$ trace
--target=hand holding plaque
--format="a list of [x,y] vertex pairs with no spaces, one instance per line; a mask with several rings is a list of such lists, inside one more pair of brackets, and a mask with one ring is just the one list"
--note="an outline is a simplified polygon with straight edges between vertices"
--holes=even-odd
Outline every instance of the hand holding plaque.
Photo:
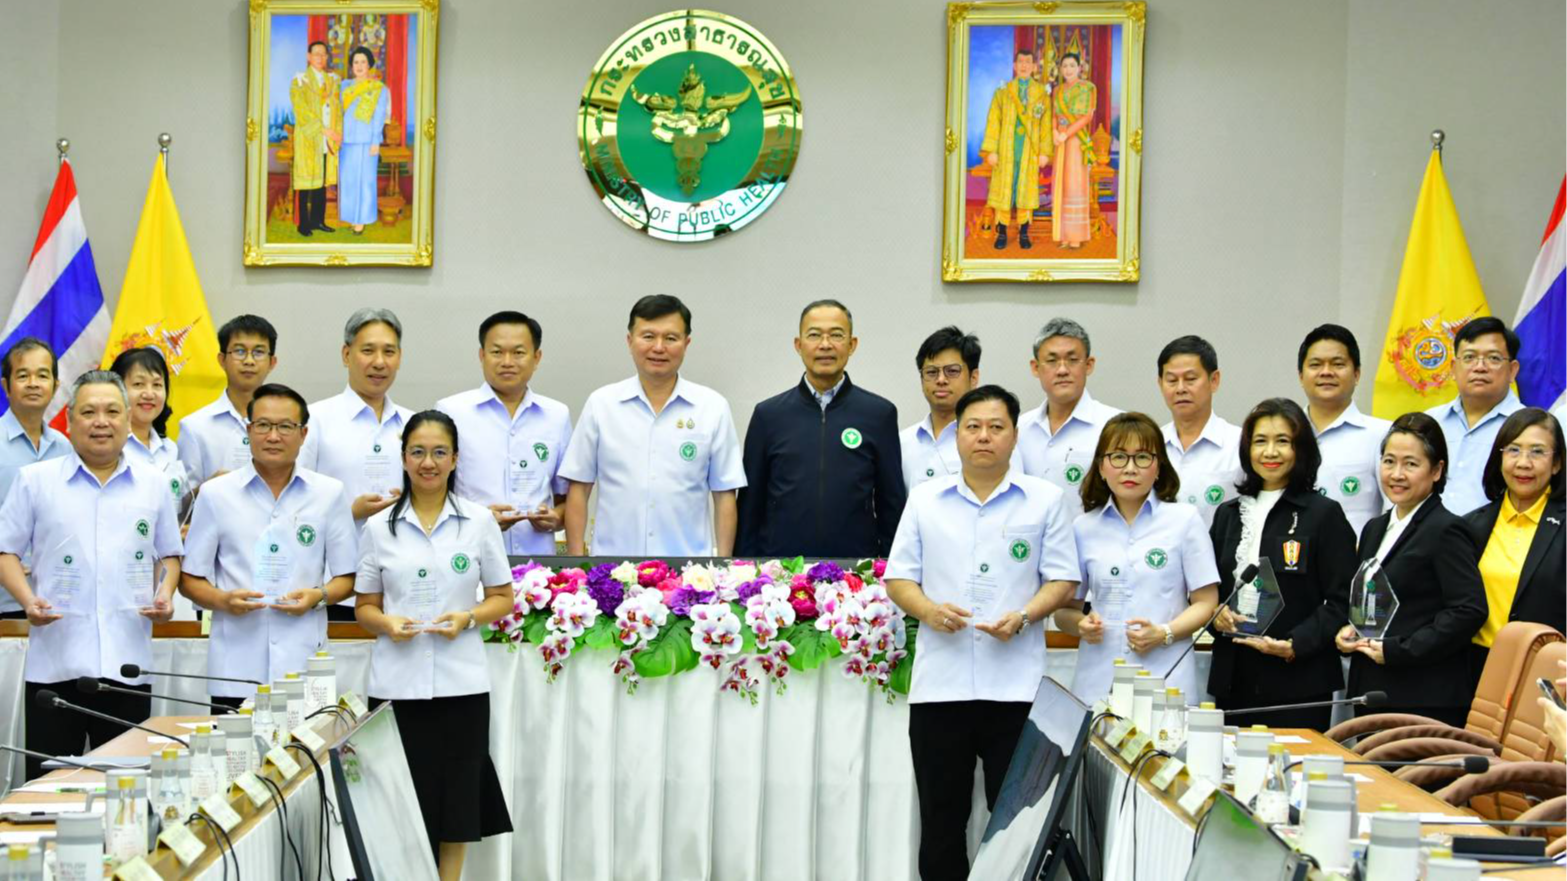
[[1264,634],[1282,611],[1285,604],[1276,576],[1268,558],[1263,556],[1258,560],[1256,576],[1249,582],[1239,585],[1230,604],[1235,624],[1235,633],[1245,636],[1259,636]]
[[1390,581],[1377,560],[1368,560],[1360,566],[1351,581],[1349,595],[1349,621],[1361,640],[1379,640],[1383,638],[1398,608],[1398,600]]

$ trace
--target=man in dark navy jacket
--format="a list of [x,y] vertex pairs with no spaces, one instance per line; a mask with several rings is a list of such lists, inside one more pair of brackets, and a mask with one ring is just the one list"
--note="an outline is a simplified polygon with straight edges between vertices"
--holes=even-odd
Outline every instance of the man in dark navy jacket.
[[804,376],[795,387],[760,403],[754,410],[744,441],[744,465],[748,485],[740,493],[736,555],[752,557],[792,556],[858,558],[888,554],[906,496],[902,473],[896,407],[888,400],[852,384],[844,371],[857,345],[848,308],[834,300],[817,300],[804,308],[795,347],[805,366]]

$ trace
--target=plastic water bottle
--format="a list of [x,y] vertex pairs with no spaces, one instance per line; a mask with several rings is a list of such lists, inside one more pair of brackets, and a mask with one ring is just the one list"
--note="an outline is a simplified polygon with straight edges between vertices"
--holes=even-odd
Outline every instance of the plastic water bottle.
[[114,802],[108,808],[108,822],[106,826],[105,847],[112,865],[117,866],[136,857],[145,855],[147,839],[140,826],[134,792],[135,780],[127,775],[118,778]]
[[1250,806],[1253,813],[1259,822],[1270,825],[1289,823],[1289,783],[1285,769],[1290,759],[1284,744],[1275,742],[1268,745],[1268,767],[1261,787]]

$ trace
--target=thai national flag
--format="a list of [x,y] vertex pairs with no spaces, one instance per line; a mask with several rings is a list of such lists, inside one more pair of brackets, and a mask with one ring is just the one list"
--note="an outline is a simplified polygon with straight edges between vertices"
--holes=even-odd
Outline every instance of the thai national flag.
[[1567,178],[1565,176],[1547,224],[1541,249],[1528,279],[1514,324],[1521,343],[1519,358],[1521,366],[1517,381],[1521,400],[1526,405],[1550,409],[1562,403],[1567,391],[1567,224],[1563,224],[1564,209],[1567,205]]
[[[75,182],[69,162],[62,160],[21,287],[3,332],[0,355],[22,337],[33,336],[50,343],[59,358],[59,389],[45,416],[51,424],[63,431],[65,394],[77,376],[98,366],[108,340],[110,324],[81,213]],[[0,388],[0,415],[9,408],[9,402]]]

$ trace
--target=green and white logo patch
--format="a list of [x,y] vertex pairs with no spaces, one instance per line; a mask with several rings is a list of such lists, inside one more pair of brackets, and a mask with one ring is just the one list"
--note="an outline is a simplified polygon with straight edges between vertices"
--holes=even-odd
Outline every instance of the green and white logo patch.
[[533,450],[536,456],[541,463],[547,461],[549,457],[549,447],[545,444],[541,442],[533,444]]
[[1163,548],[1154,548],[1147,552],[1145,556],[1145,563],[1151,568],[1156,570],[1161,569],[1168,563],[1168,554]]
[[135,530],[138,535],[142,537],[147,537],[150,532],[150,523],[145,519],[138,519],[135,525]]
[[428,570],[424,568],[417,569],[417,577],[421,579],[428,577]]
[[1113,577],[1118,577],[1120,574],[1120,568],[1117,566],[1112,566],[1110,569],[1110,575]]
[[280,551],[280,547],[277,543],[273,543],[269,545],[269,552],[275,554]]
[[1349,476],[1343,479],[1340,484],[1340,489],[1343,495],[1348,496],[1354,496],[1361,490],[1361,482],[1357,477]]
[[309,547],[314,543],[317,534],[315,528],[308,524],[300,526],[296,531],[296,540],[303,546]]
[[691,461],[695,459],[697,451],[695,443],[687,441],[679,446],[679,454],[681,458],[687,461]]
[[143,551],[139,550],[135,552],[134,559],[140,561],[144,559],[145,555]]
[[470,568],[471,562],[469,557],[463,553],[456,553],[451,560],[451,566],[454,572],[458,574],[464,574]]
[[1031,545],[1027,540],[1019,539],[1012,542],[1009,548],[1009,553],[1012,558],[1017,561],[1023,561],[1027,559],[1031,552]]
[[242,446],[250,446],[250,440],[248,436],[242,438]]
[[844,447],[851,449],[856,449],[861,446],[863,439],[862,434],[856,429],[852,427],[843,430],[841,434],[841,441]]
[[68,566],[74,564],[74,559],[72,555],[65,555],[63,558],[63,563]]
[[177,499],[180,497],[183,485],[179,479],[175,478],[170,480],[170,489],[173,496]]
[[1205,499],[1209,505],[1218,505],[1223,501],[1224,495],[1224,489],[1219,485],[1215,484],[1208,487],[1205,493]]
[[1069,484],[1076,485],[1080,483],[1084,476],[1084,469],[1076,464],[1067,466],[1064,473],[1066,479]]

